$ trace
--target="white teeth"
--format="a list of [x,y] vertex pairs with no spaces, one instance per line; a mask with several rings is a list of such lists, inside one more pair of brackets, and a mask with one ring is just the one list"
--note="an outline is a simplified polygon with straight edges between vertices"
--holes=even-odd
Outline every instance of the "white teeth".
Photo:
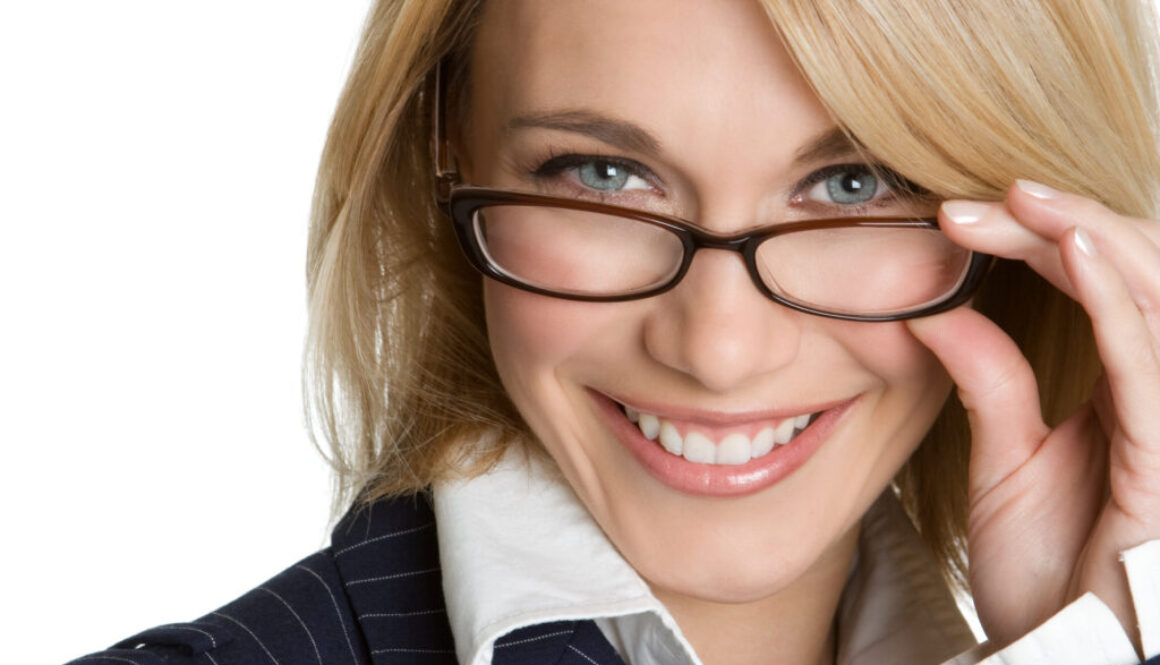
[[716,447],[712,441],[703,435],[695,432],[691,432],[685,437],[683,457],[690,462],[711,464],[716,462],[717,453]]
[[752,441],[752,445],[751,458],[757,458],[763,456],[771,451],[775,447],[774,432],[773,428],[767,427],[759,431]]
[[738,432],[727,436],[717,445],[716,464],[735,465],[744,464],[749,461],[752,445],[748,437]]
[[692,431],[682,436],[676,424],[653,414],[643,413],[624,405],[624,412],[629,421],[635,424],[647,439],[657,441],[670,454],[683,457],[690,462],[725,465],[741,465],[770,453],[774,448],[787,443],[810,424],[812,414],[805,414],[783,420],[773,427],[763,427],[750,439],[746,434],[735,432],[728,434],[717,443],[704,433]]
[[645,437],[651,440],[655,440],[658,436],[660,427],[658,417],[650,414],[639,414],[638,425]]
[[660,426],[659,439],[663,447],[669,452],[678,456],[682,455],[684,440],[680,435],[675,426],[670,421],[663,421]]
[[774,438],[775,444],[783,444],[787,443],[792,439],[795,427],[796,419],[786,419],[777,426],[774,431]]

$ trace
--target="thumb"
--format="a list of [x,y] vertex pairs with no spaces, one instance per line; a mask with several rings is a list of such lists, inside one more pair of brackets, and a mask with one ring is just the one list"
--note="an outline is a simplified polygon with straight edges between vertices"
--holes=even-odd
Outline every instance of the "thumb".
[[983,494],[1012,473],[1032,455],[1050,430],[1042,420],[1036,381],[1030,365],[1013,340],[984,315],[966,306],[933,316],[906,321],[912,334],[938,357],[957,386],[958,394],[967,411],[972,433],[971,462],[972,489]]

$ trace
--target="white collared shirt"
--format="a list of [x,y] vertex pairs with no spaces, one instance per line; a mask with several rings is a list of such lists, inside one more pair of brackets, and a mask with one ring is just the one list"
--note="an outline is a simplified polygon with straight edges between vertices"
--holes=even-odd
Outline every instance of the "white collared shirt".
[[[513,453],[491,472],[476,478],[437,485],[434,494],[444,592],[459,663],[466,665],[490,665],[494,641],[518,628],[555,621],[593,619],[628,665],[702,665],[673,618],[631,566],[619,554],[568,486],[540,462]],[[857,562],[838,609],[838,665],[1035,665],[1127,665],[1138,662],[1133,648],[1114,614],[1093,593],[1081,597],[1031,633],[993,655],[975,640],[926,550],[895,498],[887,491],[863,518]],[[1148,657],[1160,651],[1160,540],[1126,551],[1124,558]]]

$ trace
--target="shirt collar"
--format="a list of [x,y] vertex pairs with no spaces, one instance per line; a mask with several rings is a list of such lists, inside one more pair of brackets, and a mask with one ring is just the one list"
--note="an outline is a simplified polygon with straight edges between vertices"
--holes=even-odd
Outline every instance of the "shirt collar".
[[[563,620],[594,619],[632,665],[660,662],[676,665],[701,665],[670,614],[654,596],[635,570],[621,557],[562,478],[538,458],[511,453],[491,472],[469,480],[441,483],[433,489],[445,599],[459,662],[469,665],[489,665],[495,640],[514,630],[531,625]],[[838,610],[839,665],[924,665],[943,661],[975,643],[948,590],[893,496],[888,491],[864,518],[859,558]]]
[[886,490],[862,519],[857,560],[838,608],[838,644],[837,665],[924,665],[944,662],[975,646],[976,640],[928,550],[902,509],[892,491]]

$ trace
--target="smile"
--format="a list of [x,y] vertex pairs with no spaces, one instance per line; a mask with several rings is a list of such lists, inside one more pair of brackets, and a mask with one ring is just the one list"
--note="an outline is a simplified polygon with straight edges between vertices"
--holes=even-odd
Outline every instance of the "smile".
[[784,418],[774,422],[764,421],[737,428],[708,428],[684,421],[639,411],[626,405],[617,403],[627,419],[638,427],[642,435],[651,441],[658,441],[661,447],[669,453],[694,463],[724,465],[741,465],[765,456],[779,446],[787,444],[804,431],[819,414],[810,413]]
[[755,493],[776,484],[805,464],[831,436],[860,401],[859,396],[794,408],[763,412],[725,413],[679,407],[665,408],[655,405],[633,404],[589,388],[598,412],[615,438],[646,472],[667,487],[689,495],[732,497]]

